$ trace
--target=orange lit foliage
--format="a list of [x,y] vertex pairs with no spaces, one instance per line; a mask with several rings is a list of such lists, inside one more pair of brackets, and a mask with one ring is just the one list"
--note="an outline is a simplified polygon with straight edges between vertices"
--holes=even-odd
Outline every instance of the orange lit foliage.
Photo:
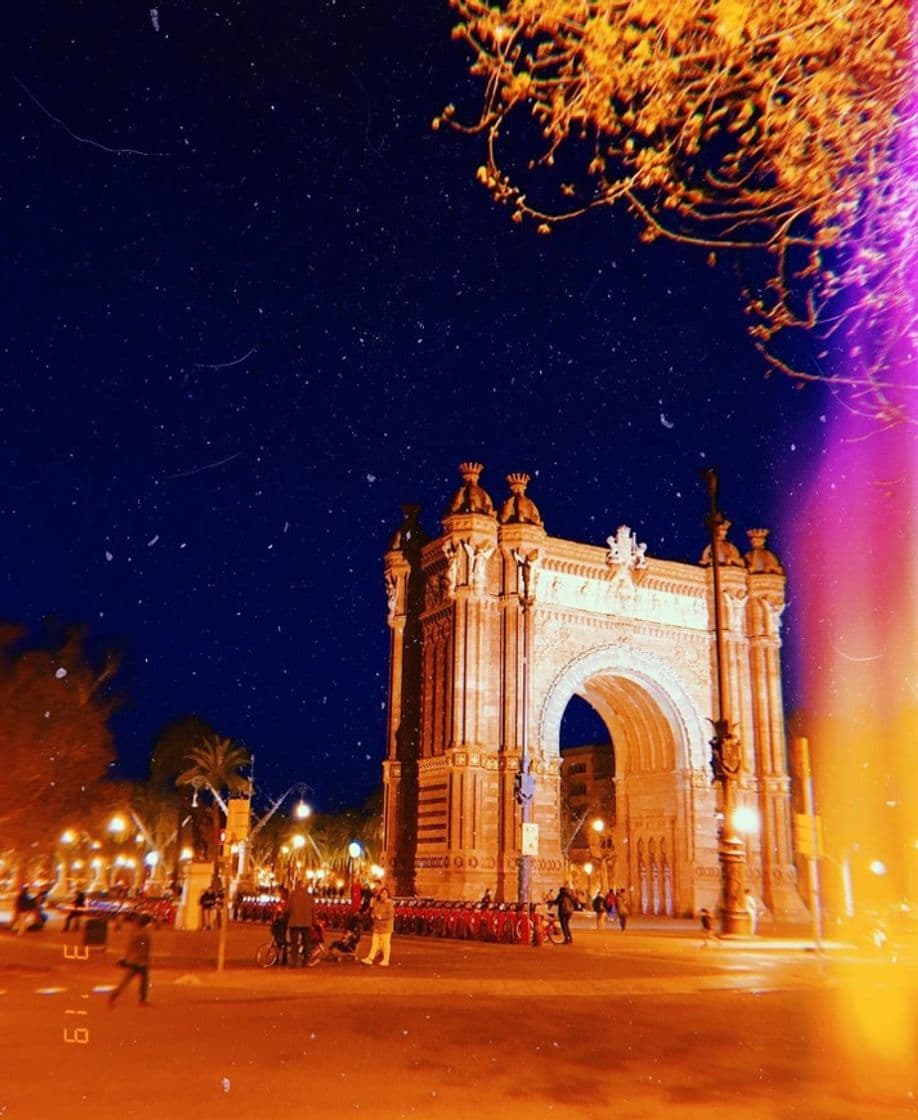
[[[453,31],[475,54],[471,72],[484,80],[484,105],[475,125],[460,124],[451,105],[433,122],[486,136],[487,156],[477,175],[496,201],[512,206],[514,220],[534,219],[543,234],[556,222],[621,201],[640,220],[644,241],[661,236],[714,248],[765,250],[765,275],[745,296],[756,344],[772,366],[805,380],[828,380],[855,388],[848,400],[888,424],[907,417],[901,401],[910,377],[891,355],[903,336],[916,332],[910,274],[915,261],[916,187],[914,182],[916,135],[910,99],[909,6],[905,0],[612,0],[600,4],[574,0],[450,0],[462,19]],[[508,118],[519,108],[533,116],[545,145],[515,173]],[[819,328],[826,346],[807,370],[783,355],[799,353],[794,334]],[[845,370],[823,370],[854,348],[853,360]],[[557,200],[537,203],[527,189]],[[540,173],[555,169],[551,185]]]
[[90,815],[102,791],[101,782],[114,756],[108,722],[114,703],[108,686],[118,667],[115,657],[109,656],[100,670],[88,663],[83,647],[83,633],[71,630],[62,648],[51,651],[43,649],[18,650],[16,646],[23,633],[17,627],[0,627],[0,842],[0,848],[22,848],[26,844],[50,838],[59,825],[81,823]]

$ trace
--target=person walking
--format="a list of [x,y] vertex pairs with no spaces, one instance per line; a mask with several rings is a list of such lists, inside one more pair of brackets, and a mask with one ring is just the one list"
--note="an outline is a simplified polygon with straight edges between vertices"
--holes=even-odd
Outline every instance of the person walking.
[[395,908],[388,888],[382,887],[370,907],[372,934],[369,954],[361,959],[361,963],[369,966],[374,965],[377,955],[383,956],[379,967],[390,967],[391,938],[394,927]]
[[620,888],[616,893],[616,906],[620,928],[623,933],[626,930],[627,920],[630,913],[630,907],[628,901],[626,892],[624,888]]
[[552,904],[556,907],[565,945],[572,944],[573,939],[570,928],[570,920],[574,910],[574,897],[569,887],[562,885]]
[[139,978],[139,1001],[142,1006],[148,1006],[149,972],[152,944],[150,915],[145,914],[141,916],[138,930],[134,933],[129,942],[123,958],[117,963],[125,969],[124,976],[109,996],[109,1003],[112,1007],[121,993],[135,976]]
[[699,915],[703,934],[703,939],[698,948],[704,948],[712,941],[717,941],[717,937],[714,931],[713,924],[713,918],[710,912],[706,908],[702,908]]
[[27,886],[23,885],[18,893],[14,902],[13,918],[9,931],[21,935],[32,922],[34,912],[37,906],[36,900],[30,893]]
[[605,898],[605,902],[606,916],[610,924],[614,923],[617,917],[617,896],[614,888],[610,887],[607,892]]
[[604,896],[600,890],[593,899],[592,906],[595,914],[597,931],[601,931],[604,928],[606,915],[606,904]]
[[315,925],[315,903],[313,897],[302,884],[297,884],[290,893],[287,906],[290,947],[289,966],[296,968],[302,953],[302,964],[307,965],[312,941],[312,932]]

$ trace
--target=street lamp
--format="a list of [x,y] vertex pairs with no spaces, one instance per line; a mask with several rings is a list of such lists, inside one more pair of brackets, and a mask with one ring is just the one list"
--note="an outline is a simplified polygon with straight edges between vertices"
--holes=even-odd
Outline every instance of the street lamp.
[[604,895],[608,893],[609,887],[608,876],[609,853],[607,849],[605,836],[606,822],[601,818],[594,818],[591,822],[591,829],[596,835],[599,856],[601,876],[601,889]]
[[[107,831],[111,836],[113,844],[117,846],[122,844],[128,824],[124,817],[117,813],[108,820]],[[115,886],[117,881],[117,875],[114,869],[123,866],[120,853],[117,853],[117,858],[109,861],[108,876],[108,883],[110,887]]]
[[347,846],[348,858],[348,871],[349,889],[353,889],[355,874],[355,867],[359,868],[361,862],[364,856],[364,849],[362,844],[356,840],[351,840]]
[[717,717],[712,721],[714,734],[710,741],[713,784],[720,786],[722,822],[718,837],[718,853],[723,883],[722,932],[728,935],[744,935],[750,933],[749,918],[744,906],[745,880],[745,846],[738,832],[734,818],[736,807],[736,791],[743,760],[741,742],[732,732],[727,707],[726,666],[722,618],[720,546],[725,537],[728,523],[718,508],[718,479],[716,470],[711,468],[701,472],[709,492],[710,508],[705,521],[710,533],[710,564],[712,572],[717,686]]
[[733,814],[733,824],[736,831],[744,835],[750,835],[755,834],[759,831],[760,819],[758,811],[753,806],[743,805],[736,808]]
[[521,809],[521,851],[518,874],[518,901],[529,905],[531,901],[531,873],[532,857],[528,846],[530,842],[529,834],[533,831],[534,799],[536,781],[529,752],[528,731],[529,715],[530,662],[532,611],[534,600],[532,581],[534,565],[538,558],[537,553],[527,555],[514,549],[512,555],[517,567],[517,594],[521,617],[522,641],[521,707],[522,711],[519,770],[516,776],[514,795]]

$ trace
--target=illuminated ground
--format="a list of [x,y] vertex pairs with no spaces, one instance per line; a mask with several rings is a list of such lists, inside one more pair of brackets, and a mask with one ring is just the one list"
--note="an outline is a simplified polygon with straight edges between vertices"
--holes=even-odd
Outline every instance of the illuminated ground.
[[[59,1113],[78,1118],[350,1116],[395,1117],[685,1117],[897,1117],[918,1112],[916,962],[906,954],[893,963],[833,948],[822,968],[800,942],[766,940],[751,948],[700,948],[696,932],[687,925],[598,934],[582,928],[573,947],[533,949],[396,938],[389,972],[345,962],[296,972],[254,970],[246,965],[265,931],[249,927],[230,931],[230,969],[220,978],[212,972],[216,935],[159,933],[153,1007],[143,1010],[129,997],[112,1011],[99,987],[118,979],[119,934],[103,958],[64,961],[60,933],[18,938],[0,932],[0,1010],[4,1038],[0,1117],[32,1119]],[[859,987],[858,1006],[873,1009],[902,1045],[896,1061],[881,1060],[860,1037],[844,1041],[842,1002],[852,983]],[[79,1026],[89,1033],[86,1045],[64,1043]]]

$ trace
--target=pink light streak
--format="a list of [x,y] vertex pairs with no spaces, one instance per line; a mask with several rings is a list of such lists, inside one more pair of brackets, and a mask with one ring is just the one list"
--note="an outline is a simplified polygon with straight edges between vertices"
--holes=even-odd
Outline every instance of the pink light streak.
[[[789,571],[803,634],[802,676],[819,796],[826,826],[828,850],[872,852],[889,863],[893,873],[883,888],[918,905],[915,846],[918,839],[918,410],[914,394],[904,389],[891,398],[906,409],[905,419],[889,427],[857,413],[855,398],[835,412],[820,461],[814,465],[802,506],[787,511],[792,528]],[[890,293],[900,319],[883,376],[901,386],[918,383],[918,360],[911,336],[914,322],[911,306],[918,303],[918,273],[914,267],[918,186],[918,137],[913,124],[905,126],[897,165],[891,169],[893,196],[902,203],[890,208],[891,220],[902,224],[884,242],[903,255],[902,268],[893,270],[911,290]],[[877,352],[877,337],[853,338],[844,372],[857,372],[857,364]],[[915,57],[913,53],[913,100],[905,119],[912,122],[918,107]]]

